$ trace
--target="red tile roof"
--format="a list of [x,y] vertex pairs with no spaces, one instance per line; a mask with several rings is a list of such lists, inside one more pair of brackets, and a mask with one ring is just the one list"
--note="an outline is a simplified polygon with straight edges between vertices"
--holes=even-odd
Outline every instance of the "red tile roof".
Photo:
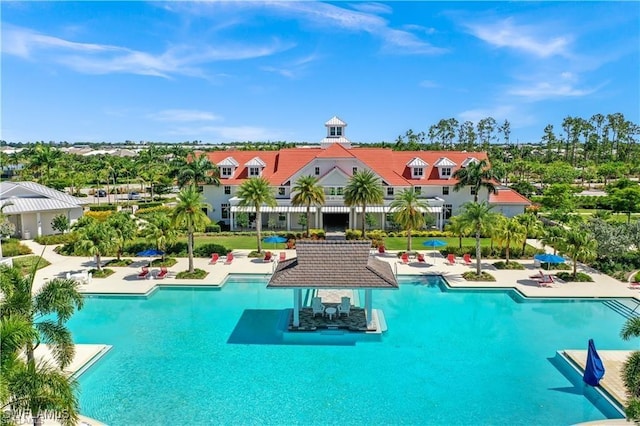
[[496,204],[514,204],[527,205],[532,204],[530,200],[517,192],[515,190],[506,188],[507,189],[500,189],[495,193],[490,195],[489,199],[489,203]]

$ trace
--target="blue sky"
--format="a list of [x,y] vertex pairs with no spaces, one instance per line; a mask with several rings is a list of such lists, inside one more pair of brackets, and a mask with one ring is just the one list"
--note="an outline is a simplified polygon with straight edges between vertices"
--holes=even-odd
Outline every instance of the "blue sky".
[[563,117],[622,112],[629,120],[640,124],[640,2],[388,2],[211,2],[2,2],[1,140],[20,141],[119,142],[123,140],[169,142],[200,140],[211,143],[247,140],[317,142],[325,135],[324,122],[336,114],[348,123],[346,134],[353,142],[391,141],[409,129],[425,131],[443,117],[474,121],[488,116],[512,122],[511,141],[538,141],[546,124],[554,124],[558,132]]

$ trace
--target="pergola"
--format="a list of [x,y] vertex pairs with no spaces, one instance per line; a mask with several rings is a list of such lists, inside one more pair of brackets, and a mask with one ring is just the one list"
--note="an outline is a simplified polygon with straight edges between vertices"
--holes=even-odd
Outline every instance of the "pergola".
[[302,303],[302,289],[365,289],[365,308],[368,327],[372,324],[372,289],[398,289],[398,283],[389,263],[376,258],[370,255],[371,245],[369,241],[309,241],[297,241],[296,246],[297,257],[289,259],[279,263],[266,288],[289,289],[294,289],[294,300],[293,325],[297,327],[300,323],[300,311]]

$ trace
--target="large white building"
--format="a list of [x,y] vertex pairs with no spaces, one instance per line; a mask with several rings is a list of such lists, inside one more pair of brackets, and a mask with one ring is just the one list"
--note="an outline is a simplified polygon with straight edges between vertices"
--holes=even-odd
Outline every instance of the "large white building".
[[[395,151],[385,148],[352,147],[345,134],[346,123],[336,116],[325,123],[327,134],[318,147],[293,148],[276,151],[249,151],[233,150],[210,152],[206,154],[211,162],[218,166],[220,173],[220,186],[208,185],[204,187],[204,196],[213,209],[207,213],[214,222],[224,221],[232,230],[236,228],[235,216],[240,212],[248,212],[251,218],[255,217],[255,209],[251,207],[241,207],[236,192],[239,186],[249,178],[259,176],[266,178],[273,186],[278,206],[262,208],[262,222],[265,227],[270,223],[278,228],[290,230],[303,228],[298,222],[301,215],[305,215],[306,207],[292,205],[292,190],[297,179],[306,175],[317,176],[320,185],[324,187],[326,201],[322,207],[312,207],[311,228],[337,229],[360,228],[361,207],[349,207],[344,205],[343,192],[350,177],[357,171],[370,170],[378,176],[383,186],[384,194],[384,204],[366,206],[366,212],[374,215],[378,228],[388,228],[391,213],[389,205],[397,194],[406,188],[412,188],[427,201],[430,213],[434,215],[437,227],[441,229],[451,215],[456,213],[462,204],[473,199],[470,187],[456,192],[453,188],[457,181],[452,177],[456,170],[473,162],[488,158],[485,152],[435,151]],[[478,200],[485,200],[494,205],[494,210],[510,217],[523,212],[530,201],[511,189],[499,186],[497,193],[491,194],[483,188]]]

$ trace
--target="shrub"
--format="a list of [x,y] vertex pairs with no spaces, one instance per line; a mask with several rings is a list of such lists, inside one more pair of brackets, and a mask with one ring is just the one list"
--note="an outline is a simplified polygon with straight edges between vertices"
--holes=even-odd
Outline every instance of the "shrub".
[[325,231],[322,229],[311,229],[309,230],[310,238],[315,239],[325,239]]
[[42,245],[47,245],[66,244],[72,242],[74,238],[74,234],[59,234],[57,235],[52,235],[42,236],[34,238],[34,241]]
[[517,262],[511,262],[507,263],[503,261],[499,261],[492,264],[496,269],[503,270],[524,270],[525,268],[523,265]]
[[177,263],[177,259],[168,257],[163,260],[162,258],[155,259],[151,262],[151,266],[155,266],[160,267],[160,266],[169,267],[173,266]]
[[214,223],[206,225],[205,230],[206,233],[218,233],[222,230],[221,229],[220,225]]
[[21,255],[32,254],[32,250],[28,247],[20,242],[20,240],[12,238],[3,242],[2,241],[2,246],[3,256],[8,257],[12,257]]
[[159,207],[164,205],[163,202],[157,202],[153,201],[155,202],[139,202],[138,204],[141,210],[142,209],[147,209]]
[[111,269],[106,268],[102,268],[99,272],[97,269],[93,269],[89,270],[89,273],[93,275],[91,276],[94,278],[105,278],[115,273],[115,271]]
[[128,266],[134,262],[130,259],[122,259],[120,260],[116,259],[112,259],[105,264],[105,266],[120,267]]
[[578,272],[575,278],[574,278],[572,273],[568,272],[560,272],[555,275],[562,280],[568,282],[593,282],[593,279],[588,275],[582,272]]
[[564,263],[555,264],[541,263],[541,269],[550,270],[548,269],[561,270],[571,270],[572,268],[570,264]]
[[116,211],[118,207],[114,204],[103,204],[99,205],[91,204],[93,205],[89,205],[90,211],[96,212],[111,211]]
[[201,269],[196,268],[193,273],[189,273],[189,271],[182,271],[178,273],[177,272],[176,278],[179,279],[204,279],[208,274],[208,272]]
[[115,213],[115,210],[106,210],[104,211],[90,211],[85,213],[84,216],[96,219],[98,221],[103,222],[107,220],[111,215]]
[[345,232],[346,239],[349,240],[357,240],[362,239],[362,234],[361,230],[349,229],[348,228]]
[[226,255],[230,250],[224,246],[219,244],[209,243],[198,246],[194,249],[194,256],[199,257],[203,257],[207,258],[211,256],[212,253],[217,253],[220,255]]
[[172,212],[172,209],[168,207],[164,206],[154,206],[156,207],[143,208],[139,208],[135,213],[136,216],[142,216],[158,212],[169,214]]
[[481,274],[477,275],[475,271],[467,271],[462,274],[463,278],[467,280],[468,281],[476,281],[491,282],[496,281],[494,277],[490,274],[486,272],[481,272]]
[[634,282],[640,282],[640,272],[639,272],[635,275],[634,280]]
[[254,250],[255,251],[251,251],[248,255],[249,258],[261,258],[265,256],[266,250],[264,250],[261,252]]

